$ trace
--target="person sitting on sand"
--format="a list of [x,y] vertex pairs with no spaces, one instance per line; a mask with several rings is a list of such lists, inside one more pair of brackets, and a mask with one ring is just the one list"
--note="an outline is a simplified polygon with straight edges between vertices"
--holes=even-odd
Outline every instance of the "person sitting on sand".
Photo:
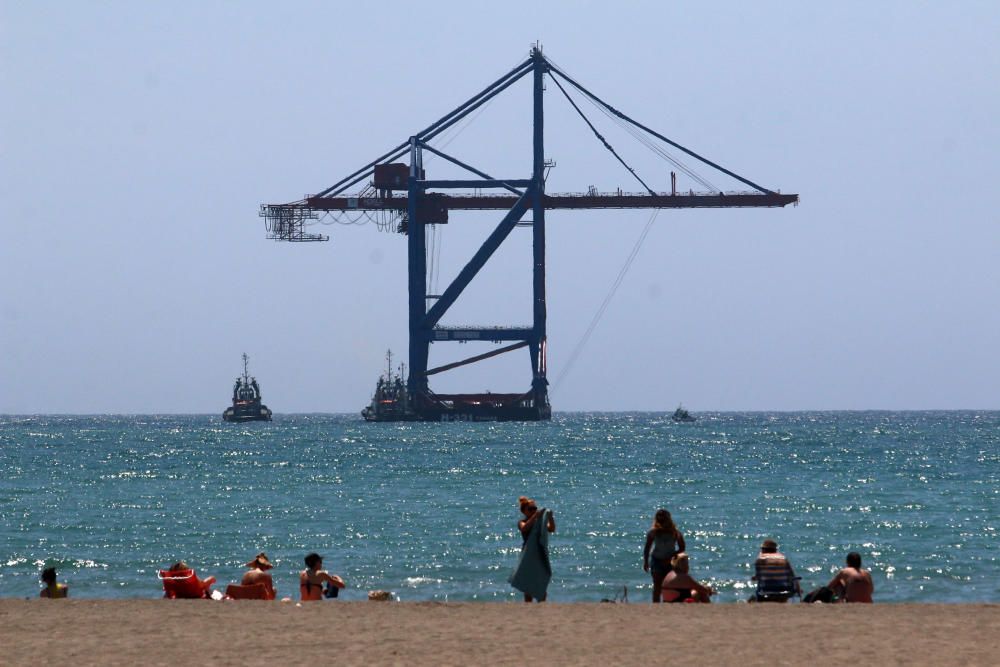
[[655,514],[652,527],[647,533],[643,554],[643,570],[652,574],[652,603],[661,603],[661,591],[664,578],[671,571],[671,560],[678,553],[686,551],[684,537],[676,527],[669,512],[665,509],[659,509]]
[[[216,581],[216,577],[210,576],[204,579],[199,579],[193,569],[185,561],[181,560],[172,565],[167,571],[171,573],[189,573],[193,579],[193,583],[190,587],[186,586],[174,590],[174,596],[181,598],[190,597],[207,598],[211,598],[211,587]],[[172,595],[165,591],[165,595],[169,597]],[[188,576],[185,574],[179,576]]]
[[870,572],[862,568],[861,556],[856,552],[850,552],[846,558],[847,567],[840,570],[829,583],[828,587],[838,596],[842,602],[857,603],[872,603],[873,585]]
[[46,586],[40,591],[39,598],[63,599],[68,597],[68,585],[57,582],[56,567],[48,567],[43,570],[40,576],[40,580]]
[[671,561],[671,570],[665,577],[662,584],[662,602],[669,603],[693,602],[710,603],[710,596],[716,592],[709,587],[703,585],[689,575],[689,556],[682,552],[675,555]]
[[[541,532],[554,533],[556,529],[553,513],[548,509],[539,510],[535,500],[522,496],[518,499],[520,511],[525,518],[517,523],[523,540],[521,557],[517,567],[509,582],[524,593],[524,602],[529,603],[535,599],[543,603],[547,597],[547,587],[552,574],[548,558],[547,535],[542,539]],[[544,514],[545,526],[537,524]],[[534,533],[538,539],[528,542]],[[533,530],[538,526],[538,531]]]
[[331,575],[322,569],[322,557],[315,553],[310,553],[305,558],[306,569],[300,573],[300,592],[302,601],[322,601],[324,582],[327,586],[327,597],[336,597],[338,590],[345,587],[344,581],[338,575]]
[[246,564],[246,567],[251,568],[242,578],[241,584],[245,586],[260,584],[264,585],[267,595],[267,599],[272,600],[276,599],[276,593],[271,575],[267,571],[273,567],[264,552],[260,552],[253,560]]
[[762,544],[757,558],[755,562],[755,573],[751,578],[758,583],[757,591],[750,602],[786,602],[795,593],[801,593],[798,580],[787,557],[778,551],[778,543],[771,539],[765,539]]

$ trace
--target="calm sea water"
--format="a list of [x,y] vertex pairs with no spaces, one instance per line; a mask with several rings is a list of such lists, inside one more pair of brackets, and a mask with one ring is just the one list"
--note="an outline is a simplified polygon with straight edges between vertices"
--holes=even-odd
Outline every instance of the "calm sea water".
[[701,414],[696,424],[674,424],[665,413],[559,414],[548,424],[367,424],[350,415],[278,415],[272,423],[226,425],[216,416],[0,416],[0,597],[34,596],[42,563],[57,566],[76,598],[155,598],[163,594],[155,572],[180,558],[223,583],[240,578],[243,564],[262,549],[272,558],[278,594],[295,594],[303,555],[314,550],[349,583],[343,597],[354,599],[375,588],[394,590],[403,600],[516,600],[506,580],[519,552],[516,498],[523,493],[554,509],[558,530],[552,541],[554,576],[549,597],[555,601],[596,601],[627,584],[632,600],[647,600],[650,583],[640,564],[644,535],[658,506],[670,509],[687,540],[694,575],[719,589],[718,601],[731,602],[748,597],[753,558],[763,537],[776,538],[809,589],[826,582],[850,550],[858,550],[873,573],[877,601],[1000,601],[1000,412]]

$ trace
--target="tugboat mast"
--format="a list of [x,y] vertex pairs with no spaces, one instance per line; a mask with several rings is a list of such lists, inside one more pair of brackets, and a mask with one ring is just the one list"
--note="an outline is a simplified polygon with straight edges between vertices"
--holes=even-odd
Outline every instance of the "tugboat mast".
[[248,360],[249,358],[245,351],[242,355],[244,366],[243,380],[245,384],[249,384],[248,369]]

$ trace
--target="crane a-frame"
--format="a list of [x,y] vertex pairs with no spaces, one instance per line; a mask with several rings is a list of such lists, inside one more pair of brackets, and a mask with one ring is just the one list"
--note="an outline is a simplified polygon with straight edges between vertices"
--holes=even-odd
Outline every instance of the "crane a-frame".
[[[390,215],[408,239],[409,376],[406,382],[380,381],[377,396],[364,415],[370,420],[539,420],[551,417],[546,362],[545,211],[556,209],[641,209],[781,207],[798,202],[798,195],[774,192],[730,171],[637,122],[597,97],[553,64],[536,45],[526,60],[458,107],[402,143],[321,192],[294,203],[261,205],[270,238],[295,242],[328,240],[326,236],[305,230],[321,214],[333,212],[372,212]],[[495,178],[431,145],[431,141],[529,73],[533,80],[533,169],[529,178]],[[544,115],[543,92],[547,74],[604,144],[646,190],[642,193],[589,193],[552,196],[545,193]],[[451,327],[439,325],[442,317],[519,222],[532,227],[532,326]],[[670,192],[654,192],[624,161],[592,125],[561,84],[566,83],[614,117],[643,133],[750,187],[751,191],[732,193],[718,191],[678,193],[673,183]],[[451,210],[493,210],[507,211],[497,226],[445,290],[439,295],[427,294],[427,226],[447,223]],[[524,347],[528,348],[532,374],[530,390],[522,393],[435,394],[429,387],[429,376]],[[482,341],[507,344],[493,351],[434,368],[427,368],[431,342]],[[470,178],[458,180],[428,180],[422,165],[425,150],[469,172]],[[448,194],[448,190],[501,190],[499,194]],[[364,192],[349,196],[344,191],[367,180]],[[530,210],[531,222],[520,222]],[[408,164],[394,162],[408,155]]]

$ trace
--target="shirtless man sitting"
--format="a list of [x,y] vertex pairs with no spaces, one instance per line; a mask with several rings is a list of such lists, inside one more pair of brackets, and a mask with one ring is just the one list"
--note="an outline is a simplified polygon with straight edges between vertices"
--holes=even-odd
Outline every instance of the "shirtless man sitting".
[[253,560],[246,564],[247,568],[251,568],[242,578],[241,584],[245,586],[259,584],[264,585],[269,600],[275,599],[276,593],[271,575],[267,571],[273,568],[265,553],[261,552]]
[[845,602],[854,603],[872,603],[873,585],[870,572],[861,568],[861,555],[855,552],[850,552],[846,559],[847,566],[839,571],[827,586]]

